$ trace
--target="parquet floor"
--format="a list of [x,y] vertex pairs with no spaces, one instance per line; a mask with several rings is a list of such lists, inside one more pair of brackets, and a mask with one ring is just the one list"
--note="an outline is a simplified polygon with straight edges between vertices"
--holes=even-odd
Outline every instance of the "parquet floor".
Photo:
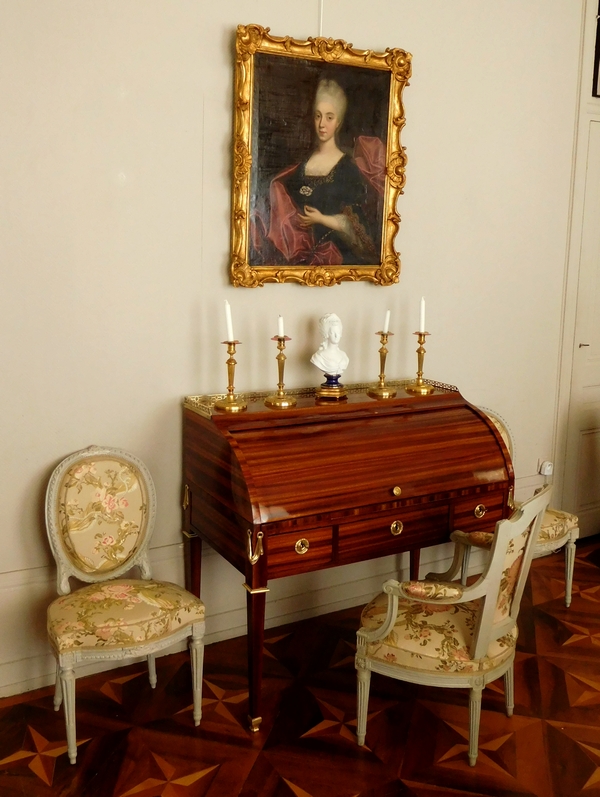
[[573,602],[569,611],[563,605],[563,552],[535,561],[522,608],[515,685],[515,715],[509,719],[503,712],[502,679],[485,689],[477,768],[469,768],[466,757],[468,722],[467,691],[416,687],[373,676],[366,749],[355,744],[355,679],[352,654],[360,607],[268,631],[265,647],[264,718],[260,733],[250,735],[246,730],[245,638],[218,643],[206,648],[203,721],[197,730],[192,721],[189,664],[185,652],[158,660],[158,687],[150,690],[144,665],[134,665],[77,681],[78,763],[68,764],[62,712],[54,713],[50,688],[0,701],[0,797],[285,797],[507,797],[520,794],[541,797],[600,797],[600,541],[596,539],[578,544]]

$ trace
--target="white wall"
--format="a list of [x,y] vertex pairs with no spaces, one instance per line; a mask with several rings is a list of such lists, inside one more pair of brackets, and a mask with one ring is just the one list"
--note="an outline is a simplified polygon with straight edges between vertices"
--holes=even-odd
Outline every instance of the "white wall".
[[[66,454],[92,443],[126,447],[146,461],[155,478],[160,506],[153,550],[158,576],[180,578],[180,408],[183,395],[224,390],[223,299],[231,301],[240,348],[236,382],[239,389],[263,389],[277,382],[272,336],[280,312],[293,341],[287,350],[286,383],[290,386],[312,385],[318,376],[307,359],[318,343],[315,320],[325,312],[336,311],[345,323],[343,347],[352,358],[345,382],[375,380],[378,370],[376,331],[386,308],[391,308],[394,336],[387,367],[389,377],[413,376],[416,366],[414,331],[420,295],[427,296],[429,338],[426,374],[459,387],[468,400],[497,409],[509,422],[515,437],[518,486],[524,492],[536,483],[537,458],[552,459],[581,17],[579,0],[505,0],[487,4],[467,0],[323,0],[323,34],[377,50],[398,46],[413,53],[414,76],[404,94],[407,122],[403,138],[409,156],[405,194],[398,205],[403,220],[397,242],[403,264],[399,285],[386,288],[359,283],[318,289],[289,285],[234,290],[228,276],[233,38],[236,24],[255,22],[300,39],[319,34],[320,2],[291,3],[274,0],[102,0],[0,0],[0,300],[2,459],[0,515],[3,543],[0,564],[0,693],[10,693],[46,682],[52,669],[44,638],[44,611],[53,589],[53,569],[42,523],[43,494],[50,471]],[[360,601],[396,563],[388,561],[278,582],[269,605],[271,621]],[[206,557],[204,594],[210,639],[244,631],[242,577],[215,556]]]

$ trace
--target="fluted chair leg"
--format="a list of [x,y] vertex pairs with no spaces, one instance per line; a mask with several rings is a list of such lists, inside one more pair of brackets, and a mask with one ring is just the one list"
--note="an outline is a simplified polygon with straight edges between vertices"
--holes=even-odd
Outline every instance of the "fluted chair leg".
[[203,672],[204,647],[203,642],[203,629],[198,630],[194,625],[192,636],[189,641],[190,656],[192,676],[193,702],[193,716],[195,727],[200,724],[202,713],[202,694]]
[[468,756],[470,766],[475,766],[478,753],[478,744],[482,696],[483,686],[477,686],[471,688],[469,696],[469,745]]
[[156,656],[153,654],[148,654],[147,659],[149,680],[152,690],[156,687],[157,682],[156,663]]
[[62,692],[60,672],[60,667],[57,661],[56,668],[55,690],[54,697],[54,710],[57,711],[59,710],[62,703]]
[[370,690],[371,672],[369,669],[359,667],[357,670],[357,740],[359,746],[364,746],[366,735],[369,695]]
[[71,764],[75,764],[77,755],[76,734],[75,705],[75,674],[72,665],[66,665],[60,667],[60,672],[61,688],[64,699],[64,710],[66,729],[68,756]]
[[567,608],[571,605],[573,577],[576,547],[574,540],[570,538],[565,547],[565,604]]
[[506,713],[509,718],[513,715],[514,707],[514,661],[504,675],[505,703]]

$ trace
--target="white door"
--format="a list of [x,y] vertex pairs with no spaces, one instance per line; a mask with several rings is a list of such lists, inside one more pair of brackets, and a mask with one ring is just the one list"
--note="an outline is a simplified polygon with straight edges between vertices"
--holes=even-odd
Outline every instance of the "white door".
[[581,234],[579,244],[579,276],[572,374],[565,467],[563,506],[578,515],[583,536],[600,532],[600,119],[587,114],[582,121],[584,135],[580,139],[582,146],[578,157],[585,157],[585,176],[581,209]]

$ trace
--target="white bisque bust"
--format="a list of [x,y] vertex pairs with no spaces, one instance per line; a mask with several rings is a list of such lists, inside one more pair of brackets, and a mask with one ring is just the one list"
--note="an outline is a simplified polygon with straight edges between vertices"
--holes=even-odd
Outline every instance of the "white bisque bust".
[[339,348],[339,344],[342,334],[342,323],[339,317],[333,313],[328,313],[319,320],[319,328],[323,340],[319,348],[311,358],[311,363],[317,367],[327,375],[337,376],[341,376],[348,366],[349,362],[348,356]]

